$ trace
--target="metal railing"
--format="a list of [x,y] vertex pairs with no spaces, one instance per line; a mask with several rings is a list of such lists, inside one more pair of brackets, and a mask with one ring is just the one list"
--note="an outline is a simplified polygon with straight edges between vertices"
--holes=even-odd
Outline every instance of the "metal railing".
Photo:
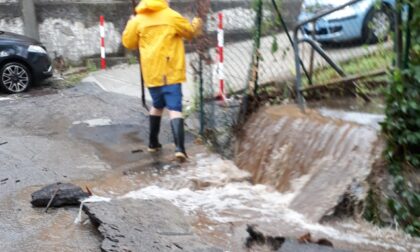
[[302,26],[307,24],[316,22],[319,19],[348,6],[356,3],[362,0],[353,0],[346,3],[322,12],[306,20],[300,22],[296,25],[294,29],[293,44],[295,58],[296,78],[295,86],[295,90],[297,97],[297,101],[299,105],[303,110],[304,106],[304,101],[303,96],[301,90],[302,83],[301,64],[301,60],[299,54],[299,43],[306,43],[310,44],[315,51],[317,51],[320,56],[325,59],[336,72],[342,77],[346,77],[345,73],[328,55],[312,38],[307,38],[299,39],[299,32]]

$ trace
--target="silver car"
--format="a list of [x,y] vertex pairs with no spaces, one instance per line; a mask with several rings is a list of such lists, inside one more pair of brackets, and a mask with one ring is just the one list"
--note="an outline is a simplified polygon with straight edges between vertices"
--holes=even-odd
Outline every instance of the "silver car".
[[[395,0],[383,0],[379,2],[376,0],[362,0],[354,4],[332,13],[320,19],[315,23],[311,23],[304,26],[302,30],[305,35],[314,36],[315,40],[321,43],[329,43],[344,42],[358,40],[368,43],[374,43],[386,39],[393,26],[393,18],[392,11],[395,6]],[[304,0],[302,6],[301,12],[298,18],[300,22],[303,21],[325,10],[330,9],[349,2],[349,0]]]

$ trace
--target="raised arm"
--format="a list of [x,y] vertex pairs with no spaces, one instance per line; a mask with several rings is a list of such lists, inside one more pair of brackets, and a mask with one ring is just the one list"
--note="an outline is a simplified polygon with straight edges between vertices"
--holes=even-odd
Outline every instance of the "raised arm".
[[137,49],[139,44],[138,41],[139,41],[138,26],[138,22],[136,18],[134,17],[132,17],[128,22],[122,36],[122,42],[124,46],[125,47],[129,49]]
[[201,33],[202,25],[202,20],[199,18],[194,18],[192,22],[191,23],[185,18],[180,15],[175,17],[175,22],[174,20],[175,28],[176,30],[179,35],[189,40],[193,39],[193,38]]

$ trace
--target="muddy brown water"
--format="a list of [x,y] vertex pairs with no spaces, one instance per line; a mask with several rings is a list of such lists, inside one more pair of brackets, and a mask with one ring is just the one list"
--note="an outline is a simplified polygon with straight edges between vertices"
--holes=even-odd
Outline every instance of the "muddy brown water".
[[273,107],[267,108],[254,115],[243,129],[242,138],[237,147],[236,162],[239,167],[250,172],[254,183],[273,185],[279,192],[296,191],[300,193],[292,200],[290,208],[303,212],[310,220],[319,221],[329,209],[334,206],[353,181],[362,182],[370,172],[373,163],[379,156],[383,150],[382,143],[374,129],[349,122],[324,117],[314,110],[307,110],[304,114],[298,107],[291,106]]
[[328,98],[316,101],[309,101],[307,105],[311,108],[333,108],[337,110],[349,112],[350,111],[354,111],[363,113],[378,114],[384,114],[385,109],[384,102],[383,98],[379,97],[372,97],[370,102],[366,103],[367,102],[360,98],[348,97],[339,97],[341,98],[331,97],[333,98]]
[[[395,230],[378,228],[361,220],[355,221],[350,219],[319,223],[315,220],[325,208],[334,202],[345,185],[366,175],[380,148],[377,133],[373,128],[324,117],[315,111],[310,111],[304,115],[294,107],[285,106],[265,109],[252,118],[246,126],[238,149],[236,163],[222,158],[218,155],[209,153],[204,146],[190,144],[189,153],[191,157],[189,162],[181,165],[172,163],[172,144],[165,144],[161,154],[153,156],[143,151],[132,153],[133,149],[145,150],[146,146],[135,137],[135,126],[95,126],[91,128],[75,125],[69,134],[78,141],[83,141],[95,147],[98,159],[105,161],[113,168],[101,177],[93,180],[78,180],[73,182],[83,187],[87,186],[96,194],[103,197],[144,199],[157,198],[167,199],[184,211],[191,221],[194,230],[203,240],[223,248],[227,251],[247,251],[244,245],[247,224],[257,225],[260,229],[273,235],[297,237],[309,232],[316,238],[329,238],[337,247],[357,251],[420,251],[420,241]],[[1,226],[0,237],[7,237],[8,243],[0,245],[4,251],[99,251],[100,236],[84,215],[81,224],[73,224],[79,208],[54,209],[47,215],[40,209],[33,209],[29,204],[30,193],[40,187],[30,187],[5,200],[0,215]],[[323,194],[315,193],[322,190]]]

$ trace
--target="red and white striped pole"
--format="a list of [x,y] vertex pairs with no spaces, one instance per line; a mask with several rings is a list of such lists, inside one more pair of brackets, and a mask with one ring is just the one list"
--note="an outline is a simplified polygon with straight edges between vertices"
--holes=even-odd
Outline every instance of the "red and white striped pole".
[[223,100],[224,100],[225,96],[224,89],[224,73],[223,69],[224,59],[224,40],[223,19],[223,13],[219,11],[218,16],[218,27],[217,31],[218,43],[218,52],[219,56],[218,67],[219,89],[219,98]]
[[101,56],[101,69],[105,69],[106,67],[106,61],[105,44],[105,29],[104,25],[105,21],[104,20],[104,16],[100,16],[100,36]]

